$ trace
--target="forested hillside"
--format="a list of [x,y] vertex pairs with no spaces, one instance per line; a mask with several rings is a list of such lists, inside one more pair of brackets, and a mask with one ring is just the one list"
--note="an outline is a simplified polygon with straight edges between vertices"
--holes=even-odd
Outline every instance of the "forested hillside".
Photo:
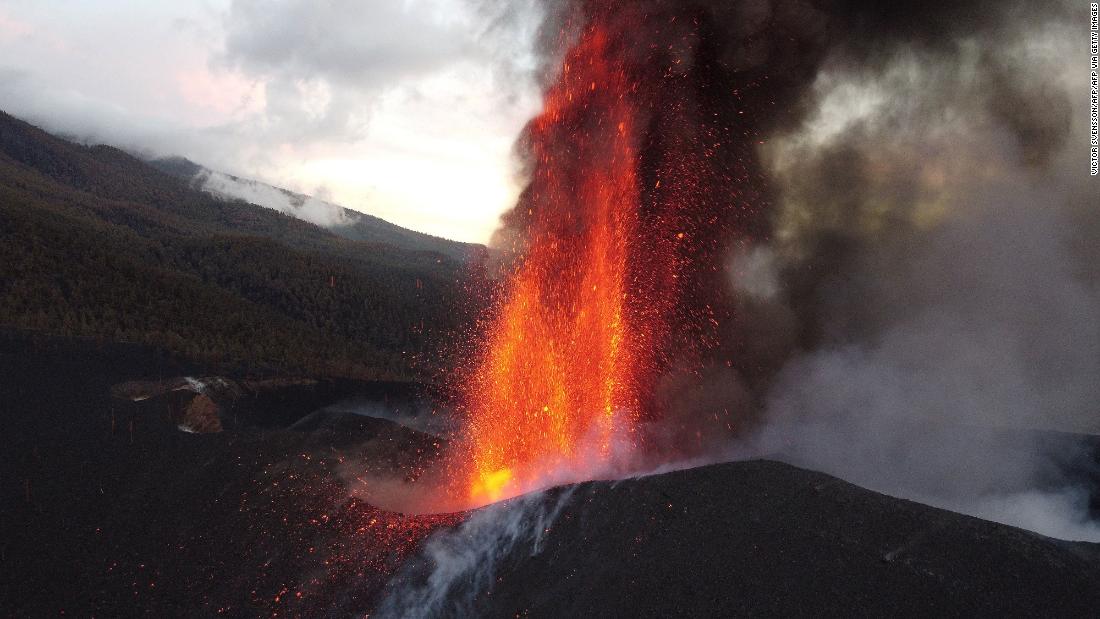
[[151,344],[205,363],[225,364],[257,371],[292,371],[366,378],[424,378],[445,362],[439,355],[473,309],[463,302],[466,266],[443,255],[342,238],[309,223],[245,202],[222,200],[190,187],[188,183],[112,147],[73,145],[0,112],[0,325],[72,335]]
[[[341,237],[352,240],[387,244],[408,250],[434,252],[463,262],[478,250],[478,246],[437,237],[404,228],[374,216],[356,211],[306,195],[257,181],[212,170],[181,157],[169,157],[148,161],[153,167],[187,181],[188,185],[230,201],[241,200],[248,202],[250,196],[255,203],[295,217],[324,225],[325,229]],[[318,222],[318,211],[325,214]]]

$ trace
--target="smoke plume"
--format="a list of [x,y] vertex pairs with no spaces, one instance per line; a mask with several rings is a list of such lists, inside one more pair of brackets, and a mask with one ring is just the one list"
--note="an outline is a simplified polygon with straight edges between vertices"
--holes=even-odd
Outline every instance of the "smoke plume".
[[[733,441],[744,452],[779,456],[889,492],[1056,534],[1090,537],[1087,496],[1058,476],[1073,450],[1036,431],[1098,432],[1100,342],[1097,249],[1100,230],[1081,162],[1083,98],[1073,99],[1065,62],[1084,35],[1068,4],[986,1],[881,3],[852,0],[663,1],[576,0],[545,4],[539,40],[547,89],[558,81],[561,60],[592,23],[605,30],[634,87],[629,101],[640,118],[638,180],[644,233],[637,254],[666,256],[669,232],[684,231],[687,242],[673,250],[675,269],[660,277],[662,265],[639,260],[631,294],[673,322],[657,349],[646,428],[648,447],[657,459],[714,457]],[[549,151],[557,173],[580,177],[592,154],[577,146],[576,135],[599,135],[600,101],[554,135],[525,133],[518,146],[531,181],[515,209],[504,216],[495,245],[520,260],[529,246],[532,225],[543,209],[577,209],[568,220],[580,229],[587,225],[585,204],[559,200],[545,183]],[[676,285],[674,301],[661,290]],[[1013,496],[1032,506],[1015,509]]]
[[[547,210],[565,210],[556,238],[583,237],[592,213],[564,190],[604,152],[590,141],[611,143],[606,106],[629,102],[636,129],[640,234],[631,250],[643,256],[673,257],[671,265],[644,259],[631,263],[627,297],[668,320],[649,369],[638,471],[667,469],[732,457],[771,457],[827,472],[879,491],[1069,539],[1100,540],[1094,519],[1100,441],[1069,433],[1100,433],[1100,222],[1084,165],[1084,97],[1073,98],[1065,58],[1086,58],[1070,46],[1086,38],[1067,5],[983,0],[879,3],[866,0],[641,0],[544,1],[539,40],[545,88],[553,91],[570,46],[591,41],[593,24],[606,34],[610,53],[633,88],[621,98],[570,107],[566,124],[528,129],[517,146],[531,180],[515,209],[505,215],[494,244],[506,254],[503,274],[524,261]],[[465,597],[490,586],[497,559],[518,543],[537,543],[539,531],[552,516],[536,494],[531,509],[484,509],[459,531],[432,540],[418,576],[397,583],[382,614],[462,613]]]
[[1090,190],[1073,137],[1082,135],[1083,110],[1070,99],[1064,63],[1075,32],[1050,15],[1047,21],[1024,29],[1009,24],[959,45],[950,56],[907,48],[873,69],[833,65],[817,79],[818,110],[799,130],[783,136],[771,151],[771,165],[783,195],[770,267],[785,283],[770,299],[798,316],[798,350],[766,392],[766,420],[755,436],[757,453],[774,454],[885,492],[1068,539],[1100,540],[1100,529],[1094,521],[1095,443],[1039,431],[1100,432],[1100,387],[1093,378],[1100,369],[1100,288],[1094,261],[1100,221],[1087,205]]

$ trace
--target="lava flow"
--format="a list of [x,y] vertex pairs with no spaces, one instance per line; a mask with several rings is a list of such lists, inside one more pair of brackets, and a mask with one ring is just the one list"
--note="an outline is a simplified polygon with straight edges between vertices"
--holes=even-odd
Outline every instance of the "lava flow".
[[[675,4],[667,4],[665,13],[639,10],[626,3],[591,0],[559,36],[565,52],[555,81],[545,90],[543,111],[529,123],[521,142],[530,166],[530,180],[516,207],[503,218],[516,258],[502,275],[503,297],[486,323],[478,352],[456,385],[467,428],[455,449],[455,494],[474,504],[484,504],[548,484],[620,472],[645,441],[639,424],[651,417],[656,382],[672,364],[698,363],[700,352],[713,344],[721,315],[712,284],[724,249],[746,213],[754,213],[731,187],[733,178],[747,176],[743,164],[747,131],[708,107],[715,66],[697,18],[681,15]],[[644,37],[647,32],[669,44],[657,45]],[[720,105],[734,98],[727,89]]]

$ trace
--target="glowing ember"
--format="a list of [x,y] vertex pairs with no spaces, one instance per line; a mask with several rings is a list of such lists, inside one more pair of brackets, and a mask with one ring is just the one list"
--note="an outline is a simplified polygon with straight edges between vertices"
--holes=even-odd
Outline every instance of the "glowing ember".
[[[612,434],[617,428],[629,434],[637,415],[637,367],[642,364],[639,317],[630,313],[627,281],[630,240],[636,232],[638,204],[634,120],[625,96],[630,87],[624,69],[609,57],[607,36],[591,28],[566,58],[559,83],[546,94],[545,110],[529,127],[533,156],[543,177],[529,189],[528,201],[556,204],[555,208],[532,209],[527,238],[529,246],[521,263],[512,271],[507,296],[490,330],[487,352],[478,362],[466,398],[470,416],[466,448],[472,457],[470,495],[476,502],[493,501],[527,488],[548,472],[587,455],[602,461],[610,457]],[[569,131],[575,139],[573,153],[560,153],[542,147],[559,143],[555,133]],[[590,162],[591,167],[577,178],[558,157]],[[599,109],[594,126],[590,110]]]
[[[642,441],[638,423],[651,417],[656,379],[671,366],[698,367],[701,352],[715,345],[719,324],[729,316],[713,293],[724,248],[755,216],[755,211],[731,186],[748,176],[742,158],[751,157],[751,132],[728,121],[737,90],[716,90],[707,76],[721,74],[694,20],[678,20],[672,4],[668,16],[632,8],[631,4],[590,1],[580,17],[584,24],[563,59],[556,81],[546,89],[543,112],[528,124],[523,143],[530,166],[530,181],[516,208],[505,216],[505,228],[513,233],[517,260],[504,274],[503,297],[486,325],[482,347],[457,382],[468,425],[454,452],[455,498],[480,505],[547,484],[614,472],[620,452],[630,453]],[[672,44],[654,46],[644,33],[653,32]],[[695,57],[690,68],[680,60]]]

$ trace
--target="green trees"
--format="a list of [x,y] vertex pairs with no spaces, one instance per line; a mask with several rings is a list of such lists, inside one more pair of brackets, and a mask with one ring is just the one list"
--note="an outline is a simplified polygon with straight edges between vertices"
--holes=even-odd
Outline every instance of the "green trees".
[[[0,113],[0,325],[150,344],[204,362],[243,368],[376,378],[424,378],[447,361],[436,354],[468,321],[459,303],[464,293],[464,266],[442,256],[340,238],[310,224],[243,202],[223,202],[188,187],[184,182],[114,149],[84,147],[59,140]],[[436,360],[413,367],[412,358]]]

